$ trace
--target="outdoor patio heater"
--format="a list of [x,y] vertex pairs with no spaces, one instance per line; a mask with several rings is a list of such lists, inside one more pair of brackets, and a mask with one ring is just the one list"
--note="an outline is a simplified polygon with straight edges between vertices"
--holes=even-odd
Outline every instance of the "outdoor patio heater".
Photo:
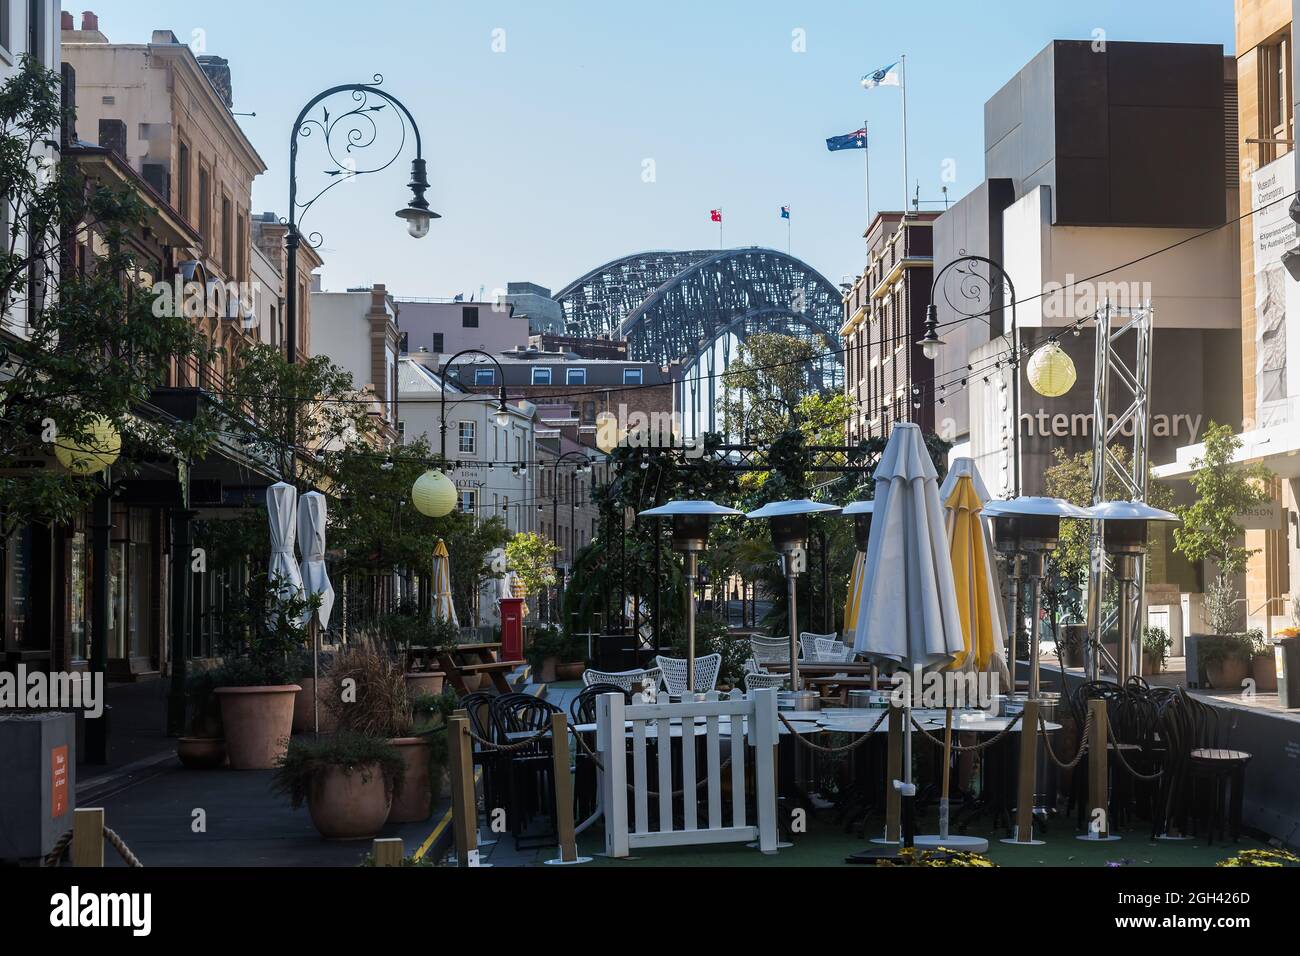
[[687,628],[687,687],[693,690],[695,686],[695,590],[698,575],[698,555],[707,548],[711,518],[740,515],[740,511],[708,501],[673,500],[665,504],[639,513],[643,517],[672,517],[671,539],[673,549],[683,554],[686,589],[685,605]]
[[1130,676],[1141,674],[1141,643],[1133,641],[1141,600],[1136,590],[1143,560],[1147,552],[1149,522],[1175,522],[1179,520],[1175,515],[1138,501],[1112,501],[1099,503],[1086,510],[1087,516],[1102,523],[1102,537],[1104,549],[1111,557],[1120,591],[1118,683],[1123,688]]
[[[1041,587],[1045,556],[1056,550],[1059,542],[1061,518],[1090,519],[1088,511],[1059,498],[1022,496],[1008,501],[991,501],[983,509],[983,514],[993,519],[995,547],[1013,561],[1019,593],[1023,594],[1028,585],[1031,606],[1030,663],[1028,699],[1040,700],[1039,664],[1040,660],[1040,639]],[[1020,620],[1018,616],[1010,641],[1009,667],[1012,677],[1011,695],[1015,693],[1015,636],[1018,632]]]
[[840,507],[804,499],[796,499],[769,503],[745,516],[751,519],[769,519],[772,543],[780,554],[787,583],[790,654],[790,691],[783,696],[795,709],[803,709],[808,698],[817,695],[802,690],[798,671],[799,635],[797,619],[797,578],[807,567],[807,544],[810,533],[809,515],[817,513],[840,513]]
[[856,550],[864,554],[867,553],[874,508],[874,500],[868,500],[851,502],[843,508],[841,515],[854,518],[854,537]]

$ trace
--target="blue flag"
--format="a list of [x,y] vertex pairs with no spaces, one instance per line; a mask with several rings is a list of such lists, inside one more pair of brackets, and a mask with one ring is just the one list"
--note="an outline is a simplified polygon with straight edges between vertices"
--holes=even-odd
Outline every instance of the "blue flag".
[[780,217],[787,220],[790,219],[790,207],[788,204],[781,206]]
[[846,149],[867,149],[867,130],[865,126],[851,133],[827,138],[826,143],[828,151],[834,151]]

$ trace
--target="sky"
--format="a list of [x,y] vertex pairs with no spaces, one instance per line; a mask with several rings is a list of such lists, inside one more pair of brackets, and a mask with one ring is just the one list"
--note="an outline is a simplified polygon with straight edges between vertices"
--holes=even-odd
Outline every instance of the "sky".
[[[92,8],[111,42],[142,43],[158,28],[230,61],[235,101],[240,123],[269,168],[254,184],[254,212],[287,210],[289,132],[300,108],[323,88],[383,76],[383,87],[409,107],[420,127],[432,185],[427,198],[442,217],[424,239],[413,240],[393,213],[406,203],[411,144],[388,170],[341,184],[310,210],[302,231],[322,233],[323,287],[334,290],[380,282],[400,297],[491,294],[509,281],[534,281],[555,290],[610,259],[642,250],[762,246],[787,249],[837,283],[864,268],[865,178],[861,151],[827,152],[824,140],[868,124],[872,210],[900,207],[904,199],[901,98],[898,88],[861,89],[860,77],[906,56],[909,179],[926,209],[942,208],[943,185],[955,202],[983,177],[983,103],[1053,38],[1217,43],[1233,53],[1232,0],[936,0],[833,2],[829,0],[563,0],[504,2],[265,0],[83,0],[72,13]],[[328,167],[316,138],[299,147],[299,195],[316,192]],[[722,237],[709,215],[723,209]],[[790,205],[789,234],[779,211]]]

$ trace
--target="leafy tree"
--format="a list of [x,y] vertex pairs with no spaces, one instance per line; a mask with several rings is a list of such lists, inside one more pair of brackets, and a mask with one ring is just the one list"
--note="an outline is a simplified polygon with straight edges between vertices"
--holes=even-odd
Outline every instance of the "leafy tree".
[[813,344],[800,338],[774,333],[757,333],[741,343],[738,356],[722,377],[724,390],[723,403],[724,416],[733,433],[773,436],[783,431],[798,419],[800,404],[808,392],[808,364],[818,355]]
[[559,552],[558,547],[548,539],[532,532],[518,532],[506,543],[505,548],[508,568],[523,585],[527,594],[540,595],[556,583],[554,564]]
[[1194,473],[1190,480],[1196,499],[1192,504],[1175,508],[1182,524],[1174,529],[1175,548],[1192,562],[1211,561],[1216,567],[1216,580],[1205,590],[1217,608],[1214,617],[1216,630],[1221,633],[1231,629],[1231,615],[1225,608],[1236,606],[1236,591],[1230,579],[1245,572],[1250,557],[1258,551],[1239,544],[1244,532],[1236,517],[1244,510],[1270,501],[1274,474],[1261,463],[1242,465],[1232,461],[1243,442],[1228,426],[1210,422],[1205,435],[1205,453],[1191,463]]
[[[171,359],[207,359],[211,353],[181,308],[163,308],[160,293],[139,283],[140,266],[128,240],[145,230],[146,205],[131,187],[91,184],[70,159],[55,164],[43,158],[44,146],[63,123],[59,76],[27,57],[17,73],[0,85],[0,192],[5,230],[0,240],[0,318],[8,335],[0,354],[0,471],[49,456],[54,442],[93,447],[92,423],[106,419],[122,437],[122,451],[113,473],[130,473],[136,460],[162,452],[185,458],[200,457],[213,435],[207,419],[161,426],[133,414],[163,382]],[[55,468],[25,469],[21,477],[0,477],[0,507],[5,535],[29,521],[66,522],[82,511],[103,485],[97,476],[78,476]],[[96,256],[84,272],[60,260],[64,239],[90,244]]]

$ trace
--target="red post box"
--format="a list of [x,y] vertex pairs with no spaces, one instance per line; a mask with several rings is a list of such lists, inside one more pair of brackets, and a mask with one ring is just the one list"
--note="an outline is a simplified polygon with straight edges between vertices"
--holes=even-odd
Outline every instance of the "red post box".
[[523,598],[514,597],[512,598],[499,598],[501,625],[501,660],[506,661],[523,660]]

